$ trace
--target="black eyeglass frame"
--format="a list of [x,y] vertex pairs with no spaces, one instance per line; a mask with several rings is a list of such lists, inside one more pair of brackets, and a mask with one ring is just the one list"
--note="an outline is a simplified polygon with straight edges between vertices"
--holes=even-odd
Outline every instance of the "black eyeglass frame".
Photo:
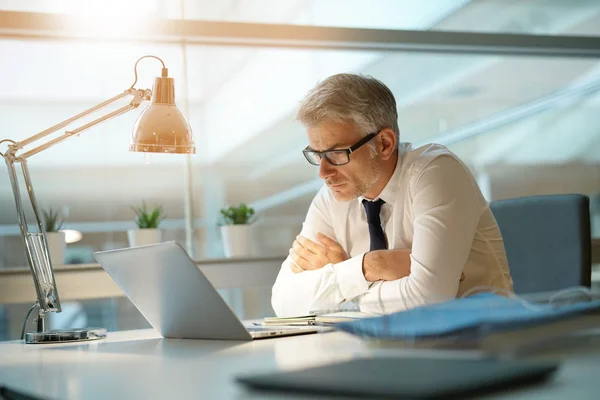
[[[342,166],[347,164],[351,161],[349,155],[367,143],[378,135],[380,131],[369,134],[348,148],[344,149],[337,149],[322,151],[321,152],[310,149],[307,147],[302,151],[304,156],[311,165],[318,166],[321,164],[319,163],[317,164],[312,162],[308,155],[308,153],[319,155],[321,160],[321,162],[324,157],[330,165],[335,166]],[[347,157],[347,161],[343,163],[335,163],[328,157],[328,153],[345,153]]]

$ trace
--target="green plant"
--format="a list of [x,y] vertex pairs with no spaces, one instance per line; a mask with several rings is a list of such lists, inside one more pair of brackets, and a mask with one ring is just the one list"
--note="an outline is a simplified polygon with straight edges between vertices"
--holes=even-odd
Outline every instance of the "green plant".
[[148,210],[146,202],[142,202],[142,207],[131,207],[137,216],[135,221],[139,229],[156,229],[164,217],[163,214],[164,211],[162,206],[155,206],[152,210]]
[[46,232],[56,232],[62,229],[63,221],[60,217],[58,211],[55,211],[51,208],[47,210],[42,210],[44,227]]
[[224,208],[220,210],[221,225],[230,225],[249,224],[254,222],[255,218],[253,218],[255,213],[254,209],[249,207],[244,203],[240,203],[238,207],[231,207]]

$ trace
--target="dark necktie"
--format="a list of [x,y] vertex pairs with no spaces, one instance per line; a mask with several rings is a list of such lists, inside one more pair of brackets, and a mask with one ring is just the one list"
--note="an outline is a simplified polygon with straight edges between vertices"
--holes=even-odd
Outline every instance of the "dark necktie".
[[381,223],[380,214],[381,206],[385,203],[382,199],[372,202],[365,199],[363,202],[365,209],[367,218],[370,237],[370,251],[381,250],[387,249],[386,238]]

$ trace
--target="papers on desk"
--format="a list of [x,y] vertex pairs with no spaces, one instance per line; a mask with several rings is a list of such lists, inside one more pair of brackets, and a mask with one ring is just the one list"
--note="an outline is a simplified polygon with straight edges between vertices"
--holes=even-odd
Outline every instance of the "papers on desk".
[[263,325],[268,326],[272,326],[293,325],[297,326],[312,325],[331,325],[345,322],[349,322],[364,318],[379,316],[376,314],[367,313],[356,311],[339,311],[341,312],[336,312],[324,314],[313,314],[301,316],[283,317],[268,317],[263,319]]
[[334,328],[366,338],[395,342],[410,347],[443,348],[477,348],[487,350],[496,350],[530,346],[552,337],[561,337],[586,330],[600,327],[600,301],[598,300],[556,306],[551,304],[529,303],[520,299],[508,298],[489,293],[484,293],[467,298],[459,299],[374,318],[338,324]]

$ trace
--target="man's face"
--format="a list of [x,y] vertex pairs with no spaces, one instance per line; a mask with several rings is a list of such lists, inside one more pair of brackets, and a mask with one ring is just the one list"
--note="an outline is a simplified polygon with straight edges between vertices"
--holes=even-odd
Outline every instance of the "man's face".
[[[365,144],[350,155],[350,163],[340,166],[331,165],[324,157],[321,161],[319,169],[319,175],[326,183],[337,201],[350,201],[366,193],[369,189],[380,177],[380,167],[381,161],[379,155],[372,156],[369,144]],[[308,129],[309,146],[312,150],[321,151],[340,149],[345,149],[353,145],[365,136],[352,124],[343,124],[331,122],[326,122]],[[373,138],[371,143],[375,142],[378,138]]]

